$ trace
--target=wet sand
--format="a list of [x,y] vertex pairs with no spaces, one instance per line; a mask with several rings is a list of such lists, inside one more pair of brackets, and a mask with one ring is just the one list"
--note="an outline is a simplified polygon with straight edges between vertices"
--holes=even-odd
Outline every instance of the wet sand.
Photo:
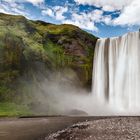
[[82,122],[88,120],[92,120],[101,119],[105,117],[38,117],[36,118],[8,118],[0,119],[0,140],[37,140],[41,138],[44,138],[48,135],[59,130],[65,129],[67,127],[73,124],[78,122]]

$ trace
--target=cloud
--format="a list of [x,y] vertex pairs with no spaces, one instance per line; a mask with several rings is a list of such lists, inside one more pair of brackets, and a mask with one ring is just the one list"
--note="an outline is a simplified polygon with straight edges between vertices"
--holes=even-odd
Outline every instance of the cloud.
[[55,15],[54,16],[54,11],[53,10],[48,8],[49,9],[43,10],[42,11],[42,15],[46,16],[44,15],[46,15],[50,17],[54,17]]
[[50,8],[46,7],[48,8],[42,10],[42,15],[46,16],[44,15],[46,15],[50,17],[55,18],[57,20],[64,20],[66,17],[63,15],[68,11],[68,7],[56,6],[52,7],[54,8]]
[[102,7],[104,9],[109,10],[107,9],[114,11],[115,10],[119,10],[123,8],[123,7],[127,5],[132,1],[134,0],[75,0],[76,3],[84,5],[91,5],[99,7]]
[[109,5],[106,5],[102,7],[102,10],[105,11],[109,11],[110,12],[115,10],[115,8]]
[[22,15],[30,19],[36,19],[35,15],[31,15],[30,13],[30,9],[26,8],[25,7],[25,3],[32,3],[33,5],[38,7],[39,9],[42,3],[43,6],[44,3],[42,2],[45,2],[45,0],[0,0],[0,12],[3,13],[11,14],[16,15]]
[[79,27],[87,30],[98,31],[98,29],[95,25],[95,23],[97,23],[101,21],[103,12],[102,10],[93,10],[92,12],[86,13],[85,12],[79,13],[72,13],[72,15],[71,19],[69,19],[62,22],[64,23],[71,24],[75,25]]
[[58,20],[64,20],[65,19],[64,12],[65,14],[68,10],[68,7],[65,7],[58,6],[54,7],[55,14],[55,18]]
[[106,15],[108,16],[103,16],[102,18],[102,22],[106,24],[107,25],[112,25],[112,19],[111,15]]
[[45,2],[45,0],[0,0],[3,2],[16,3],[14,2],[22,3],[29,2],[27,3],[32,3],[33,5],[37,5],[41,3]]
[[26,3],[26,1],[31,3],[34,4],[43,3],[45,1],[43,0],[25,0]]
[[20,5],[15,2],[6,2],[6,1],[2,3],[0,1],[0,12],[9,14],[20,15],[18,14],[28,17],[29,15],[25,10],[24,5],[20,4]]
[[140,25],[140,0],[132,0],[131,4],[125,7],[121,12],[120,16],[113,21],[114,25],[131,25],[129,26],[134,25]]
[[103,11],[115,11],[119,10],[120,12],[119,16],[117,18],[113,18],[104,16],[102,20],[103,22],[104,20],[104,23],[109,25],[109,24],[114,26],[118,25],[125,26],[140,25],[140,0],[75,0],[75,1],[77,4],[88,5],[100,7]]

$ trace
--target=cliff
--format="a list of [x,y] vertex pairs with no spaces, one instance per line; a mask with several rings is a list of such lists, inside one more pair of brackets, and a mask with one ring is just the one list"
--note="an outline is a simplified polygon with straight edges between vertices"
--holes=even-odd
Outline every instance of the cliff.
[[8,101],[20,94],[24,94],[23,88],[17,88],[20,87],[26,87],[27,83],[34,79],[40,81],[43,76],[49,78],[52,73],[56,75],[62,75],[67,80],[79,87],[90,89],[91,86],[92,72],[93,57],[95,45],[97,38],[75,26],[63,24],[64,25],[56,25],[48,23],[41,21],[35,21],[29,20],[22,16],[18,16],[3,14],[1,12],[0,17],[0,101]]

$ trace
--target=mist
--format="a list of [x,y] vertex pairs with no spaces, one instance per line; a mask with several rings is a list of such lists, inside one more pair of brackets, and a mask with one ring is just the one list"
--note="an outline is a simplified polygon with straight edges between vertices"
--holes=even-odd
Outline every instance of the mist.
[[119,116],[117,115],[125,116],[129,115],[130,116],[134,116],[139,114],[138,109],[137,111],[133,110],[128,110],[124,108],[120,108],[119,106],[115,106],[115,104],[111,104],[107,102],[104,102],[100,97],[100,99],[95,96],[92,92],[93,91],[89,92],[81,87],[75,86],[74,82],[72,85],[72,81],[66,80],[62,75],[60,76],[59,74],[59,78],[55,75],[56,76],[52,75],[49,79],[46,77],[42,78],[42,81],[32,84],[31,95],[32,96],[31,101],[31,107],[34,113],[38,115],[56,115],[85,116]]
[[69,78],[66,76],[62,72],[60,73],[49,73],[49,77],[41,74],[42,73],[39,73],[34,76],[39,77],[39,80],[32,81],[29,86],[30,87],[30,91],[27,96],[25,96],[23,100],[24,104],[28,104],[28,105],[35,114],[36,115],[69,115],[78,116],[76,115],[83,116],[88,116],[86,115],[93,116],[98,116],[115,115],[114,109],[109,107],[108,104],[102,104],[102,100],[97,100],[92,91],[88,91],[84,88],[81,87],[78,83],[80,82],[76,76],[72,76],[75,74],[68,74]]

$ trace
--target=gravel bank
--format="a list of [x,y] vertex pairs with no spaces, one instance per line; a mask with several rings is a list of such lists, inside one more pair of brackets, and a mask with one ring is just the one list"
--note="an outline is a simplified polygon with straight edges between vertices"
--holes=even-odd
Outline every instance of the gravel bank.
[[45,138],[45,140],[140,140],[140,117],[118,117],[114,118],[110,118],[104,119],[99,120],[89,121],[84,122],[75,124],[61,131],[59,131],[50,135]]

